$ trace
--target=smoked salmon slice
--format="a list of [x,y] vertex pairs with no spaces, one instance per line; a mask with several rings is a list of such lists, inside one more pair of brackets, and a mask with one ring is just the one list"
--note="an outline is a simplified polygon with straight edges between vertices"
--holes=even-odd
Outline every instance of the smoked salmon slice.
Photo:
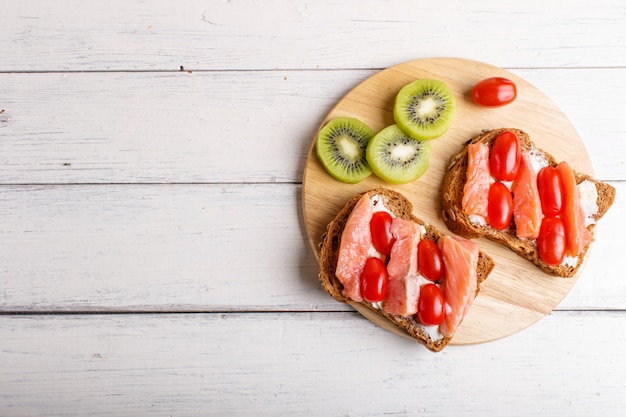
[[398,218],[394,218],[391,225],[391,232],[396,240],[392,247],[387,268],[389,279],[386,296],[383,302],[383,308],[387,313],[408,316],[416,313],[420,289],[417,267],[417,246],[421,237],[419,226],[415,222]]
[[466,214],[475,214],[488,218],[488,196],[491,178],[489,164],[489,147],[485,144],[481,142],[469,144],[467,149],[468,154],[467,180],[464,186],[462,201],[462,211]]
[[442,287],[445,303],[445,317],[440,326],[441,333],[448,338],[452,336],[469,310],[474,300],[477,286],[477,268],[479,253],[479,248],[477,244],[468,240],[448,236],[444,236],[439,239],[438,244],[441,251],[444,265],[445,275]]
[[585,214],[580,199],[580,192],[577,186],[576,179],[573,171],[566,161],[558,163],[557,167],[562,181],[564,194],[563,198],[562,209],[560,216],[565,226],[566,252],[569,256],[575,257],[579,255],[587,245],[593,241],[593,237],[585,225]]
[[336,270],[335,274],[344,287],[342,293],[345,296],[357,302],[362,301],[360,285],[360,276],[366,263],[371,242],[370,222],[373,215],[374,206],[368,195],[364,194],[356,204],[347,220],[341,237]]
[[523,153],[518,174],[512,185],[511,189],[513,196],[513,216],[516,228],[516,235],[520,238],[531,238],[536,239],[539,235],[541,223],[543,217],[540,198],[537,185],[537,174],[532,166],[529,154]]

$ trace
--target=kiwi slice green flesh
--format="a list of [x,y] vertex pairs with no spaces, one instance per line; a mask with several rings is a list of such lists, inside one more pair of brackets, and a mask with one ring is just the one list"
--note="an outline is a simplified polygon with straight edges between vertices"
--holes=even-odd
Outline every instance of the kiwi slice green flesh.
[[422,176],[429,166],[431,147],[429,142],[416,139],[408,135],[395,124],[385,128],[375,135],[367,147],[366,154],[370,166],[376,175],[388,183],[400,184],[413,181]]
[[357,183],[371,175],[372,171],[366,159],[366,148],[374,134],[373,130],[360,120],[347,117],[340,117],[329,121],[319,132],[316,141],[316,150],[318,158],[326,170],[333,178],[346,183]]
[[422,140],[431,140],[441,136],[450,128],[456,112],[455,98],[449,87],[442,81],[430,79],[419,79],[404,86],[396,96],[394,107],[394,120],[402,130],[414,138]]

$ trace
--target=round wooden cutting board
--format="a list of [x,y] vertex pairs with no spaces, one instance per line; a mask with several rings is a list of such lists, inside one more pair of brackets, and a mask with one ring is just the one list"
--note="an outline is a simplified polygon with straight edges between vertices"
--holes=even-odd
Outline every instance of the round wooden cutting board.
[[[343,184],[329,176],[319,162],[315,153],[315,133],[305,166],[303,180],[303,212],[305,226],[311,246],[317,256],[322,236],[327,225],[350,198],[358,193],[381,186],[399,191],[412,202],[416,216],[440,229],[443,233],[450,233],[441,219],[440,189],[444,173],[450,156],[461,149],[464,142],[483,130],[503,127],[518,128],[526,131],[537,146],[552,154],[558,161],[567,160],[576,171],[593,175],[591,160],[578,134],[567,118],[547,96],[523,79],[502,69],[480,62],[454,58],[434,58],[408,62],[382,70],[364,81],[343,97],[329,113],[321,125],[334,118],[345,116],[358,118],[367,124],[376,132],[394,123],[392,112],[394,99],[401,87],[418,78],[433,78],[446,82],[456,96],[457,113],[451,128],[445,135],[433,141],[430,165],[426,173],[415,182],[401,185],[389,185],[373,175],[358,184]],[[529,262],[503,247],[484,238],[476,240],[482,250],[494,258],[496,265],[451,342],[458,345],[485,342],[511,335],[529,326],[550,312],[569,292],[579,278],[558,278],[545,274]],[[491,76],[502,76],[512,80],[517,84],[518,97],[512,104],[498,108],[486,108],[474,105],[469,92],[476,82]],[[389,330],[398,332],[385,321],[355,303],[354,307],[369,319]]]

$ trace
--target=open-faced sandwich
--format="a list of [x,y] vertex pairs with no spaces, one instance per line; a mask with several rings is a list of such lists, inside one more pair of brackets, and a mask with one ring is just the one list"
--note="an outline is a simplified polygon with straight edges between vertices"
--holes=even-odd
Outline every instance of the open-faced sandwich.
[[352,304],[357,303],[387,320],[393,326],[404,331],[432,351],[440,351],[447,345],[470,308],[483,282],[494,267],[493,259],[480,251],[476,243],[463,238],[446,235],[414,216],[412,205],[402,194],[386,188],[378,188],[357,195],[350,199],[330,223],[322,243],[320,253],[320,279],[325,290],[338,301]]
[[524,130],[503,128],[483,132],[468,141],[459,152],[451,157],[450,164],[443,181],[441,193],[443,219],[452,232],[467,238],[485,237],[503,244],[519,255],[529,260],[547,273],[560,277],[573,277],[582,265],[585,255],[593,241],[595,224],[606,212],[613,203],[616,191],[612,186],[575,171],[566,161],[559,162],[552,156],[535,145]]

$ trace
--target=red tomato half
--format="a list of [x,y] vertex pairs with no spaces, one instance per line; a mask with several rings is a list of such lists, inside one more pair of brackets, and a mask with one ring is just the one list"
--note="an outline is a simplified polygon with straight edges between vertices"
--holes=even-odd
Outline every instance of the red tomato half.
[[385,263],[378,258],[372,257],[367,259],[363,270],[360,277],[361,281],[361,294],[364,299],[369,302],[377,302],[381,301],[385,298],[387,291],[388,275]]
[[498,77],[492,77],[483,80],[474,85],[472,89],[472,100],[478,105],[490,107],[499,107],[510,103],[514,101],[517,95],[516,86],[513,81],[506,78]]
[[546,216],[555,216],[559,214],[562,208],[563,192],[563,187],[560,175],[558,169],[554,167],[549,166],[541,169],[537,176],[537,185],[543,213]]
[[539,235],[537,239],[538,252],[541,260],[549,265],[557,265],[561,264],[564,258],[566,241],[565,240],[565,228],[562,220],[557,217],[543,217]]
[[437,285],[428,283],[422,286],[420,290],[420,295],[418,301],[418,306],[417,313],[419,321],[423,324],[428,326],[433,325],[438,325],[443,321],[445,314],[444,298],[443,294]]
[[518,173],[521,162],[522,155],[521,148],[521,142],[515,133],[506,130],[497,136],[492,146],[489,160],[490,166],[490,173],[496,180],[505,181],[510,181],[514,180]]
[[440,279],[443,275],[443,262],[440,250],[434,241],[426,239],[421,239],[418,245],[418,270],[420,274],[429,280],[436,281]]
[[495,182],[490,187],[488,198],[488,220],[490,225],[497,230],[502,230],[507,228],[510,224],[513,213],[513,204],[512,195],[508,188],[501,182]]
[[378,252],[384,255],[389,255],[395,239],[392,235],[390,230],[392,221],[392,216],[386,211],[374,212],[370,224],[370,229],[372,237],[372,244]]

